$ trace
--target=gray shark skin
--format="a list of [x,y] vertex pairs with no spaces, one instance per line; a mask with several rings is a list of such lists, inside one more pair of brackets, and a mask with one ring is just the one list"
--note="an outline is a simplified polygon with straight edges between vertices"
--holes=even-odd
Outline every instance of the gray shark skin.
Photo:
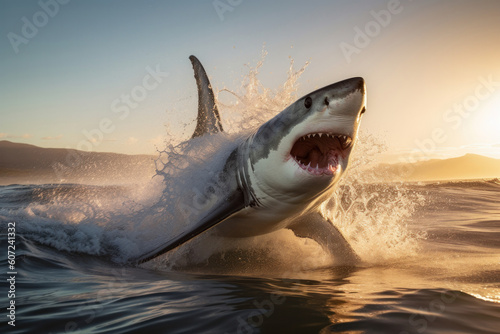
[[[335,187],[348,165],[349,158],[356,139],[361,117],[365,110],[366,101],[365,84],[363,78],[351,78],[314,91],[301,98],[258,128],[255,132],[235,143],[221,170],[214,171],[217,196],[198,221],[177,235],[169,236],[163,244],[130,262],[138,264],[148,261],[180,246],[195,237],[207,231],[229,239],[261,235],[285,228],[290,229],[299,237],[312,238],[334,257],[337,264],[352,265],[359,261],[359,257],[335,226],[319,213],[319,206],[332,195]],[[197,126],[192,138],[216,133],[223,130],[211,86],[204,69],[196,57],[190,56],[195,74],[199,95]]]

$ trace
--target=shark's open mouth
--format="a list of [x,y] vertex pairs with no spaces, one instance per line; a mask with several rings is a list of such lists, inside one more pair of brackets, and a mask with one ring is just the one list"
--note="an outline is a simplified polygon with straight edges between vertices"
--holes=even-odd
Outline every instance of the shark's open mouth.
[[345,152],[352,146],[352,140],[349,136],[324,133],[314,133],[303,136],[296,141],[291,150],[290,154],[301,168],[315,175],[331,175],[335,173],[339,165],[339,156],[344,156]]

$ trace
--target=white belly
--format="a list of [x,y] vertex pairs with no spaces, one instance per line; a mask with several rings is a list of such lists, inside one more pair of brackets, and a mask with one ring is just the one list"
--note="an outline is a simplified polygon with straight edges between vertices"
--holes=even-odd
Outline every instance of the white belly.
[[256,236],[269,233],[281,229],[286,228],[302,213],[303,209],[302,207],[296,207],[283,206],[271,209],[259,207],[257,208],[249,207],[244,209],[231,216],[216,227],[214,232],[218,235],[225,237],[247,237]]

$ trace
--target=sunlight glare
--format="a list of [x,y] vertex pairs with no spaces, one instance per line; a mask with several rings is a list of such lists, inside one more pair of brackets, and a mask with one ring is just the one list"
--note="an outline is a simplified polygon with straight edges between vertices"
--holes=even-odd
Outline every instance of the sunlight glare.
[[500,143],[500,94],[499,94],[484,102],[483,106],[477,111],[472,120],[472,125],[477,136],[486,142],[494,144],[496,143]]

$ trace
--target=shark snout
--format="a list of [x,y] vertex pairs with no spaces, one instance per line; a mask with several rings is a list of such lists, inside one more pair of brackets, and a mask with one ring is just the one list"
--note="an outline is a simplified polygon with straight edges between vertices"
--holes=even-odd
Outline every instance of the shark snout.
[[365,111],[366,95],[366,88],[364,79],[360,77],[354,77],[331,85],[324,88],[318,98],[322,101],[324,111],[328,110],[329,114],[333,116],[353,117],[356,118]]
[[358,91],[362,94],[364,95],[365,93],[365,82],[363,78],[361,77],[355,77],[353,78],[347,79],[338,83],[339,86],[343,85],[345,86],[347,91],[351,93]]
[[336,99],[342,99],[354,93],[357,93],[361,95],[365,95],[366,91],[365,82],[362,77],[356,77],[348,79],[330,85],[318,90],[318,91],[311,93],[312,94],[319,92],[327,95],[329,99],[335,100]]
[[332,99],[342,100],[349,96],[354,94],[361,96],[365,96],[366,92],[365,82],[363,78],[359,77],[355,77],[341,81],[332,85],[327,88],[328,95],[330,95]]

